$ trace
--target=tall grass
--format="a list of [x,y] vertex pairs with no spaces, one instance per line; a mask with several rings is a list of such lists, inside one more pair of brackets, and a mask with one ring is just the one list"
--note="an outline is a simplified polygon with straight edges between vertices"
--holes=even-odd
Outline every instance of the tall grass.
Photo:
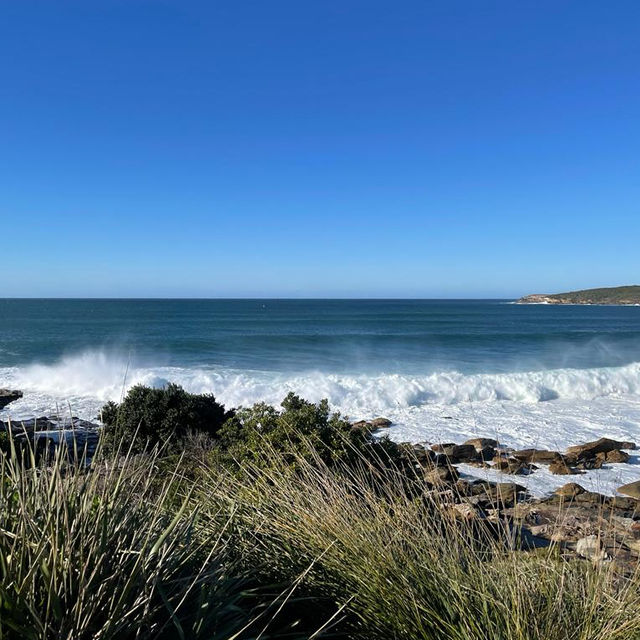
[[157,478],[157,453],[136,458],[127,456],[96,463],[90,470],[70,464],[61,454],[47,465],[37,465],[32,457],[13,454],[0,456],[0,638],[105,639],[137,638],[230,637],[246,623],[237,605],[242,596],[243,582],[228,574],[225,550],[216,533],[204,544],[193,537],[196,512],[187,513],[186,502],[176,502],[179,481],[177,473]]
[[518,528],[507,522],[460,518],[450,486],[427,489],[422,478],[379,462],[329,467],[306,449],[304,455],[283,455],[266,447],[260,464],[223,465],[205,441],[188,447],[190,460],[162,457],[158,451],[141,455],[98,455],[89,469],[58,455],[46,465],[18,455],[0,455],[0,638],[55,639],[204,638],[218,639],[315,638],[324,637],[411,640],[611,640],[640,638],[640,580],[616,572],[615,565],[564,559],[556,548],[520,551]]
[[308,596],[329,603],[343,616],[346,636],[372,639],[469,640],[609,640],[640,637],[640,598],[637,578],[623,579],[611,565],[593,565],[585,561],[563,559],[556,548],[518,552],[517,528],[507,525],[492,525],[458,519],[450,505],[451,493],[446,490],[425,493],[423,485],[407,490],[407,478],[393,470],[382,470],[363,465],[356,469],[329,469],[319,460],[296,459],[294,467],[282,466],[274,456],[271,466],[245,466],[242,473],[226,474],[222,482],[219,469],[207,469],[197,500],[202,505],[226,504],[230,514],[234,512],[233,544],[245,561],[269,562],[270,578],[290,579],[311,565],[304,581]]

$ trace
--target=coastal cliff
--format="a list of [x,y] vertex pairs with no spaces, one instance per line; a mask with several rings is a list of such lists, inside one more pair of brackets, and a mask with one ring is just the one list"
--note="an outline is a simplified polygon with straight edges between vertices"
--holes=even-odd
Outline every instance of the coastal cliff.
[[572,304],[595,305],[640,305],[640,286],[636,285],[628,286],[605,288],[590,289],[556,294],[533,294],[525,296],[516,301],[519,304]]

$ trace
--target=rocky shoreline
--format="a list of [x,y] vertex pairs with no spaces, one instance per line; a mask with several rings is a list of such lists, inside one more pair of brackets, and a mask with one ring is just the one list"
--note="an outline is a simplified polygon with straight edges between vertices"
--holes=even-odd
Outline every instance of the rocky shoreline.
[[[541,465],[546,465],[552,474],[576,476],[612,463],[629,462],[629,451],[637,448],[635,443],[604,438],[570,447],[564,452],[530,448],[515,450],[501,445],[496,439],[477,437],[461,443],[401,443],[422,471],[430,494],[448,509],[452,518],[508,527],[518,532],[518,544],[521,549],[557,545],[561,553],[597,561],[616,561],[629,570],[640,558],[640,480],[617,487],[620,495],[610,496],[587,490],[577,482],[569,482],[559,487],[550,495],[534,499],[525,487],[515,481],[494,482],[463,476],[458,467],[463,466],[492,469],[506,476],[525,476],[535,472]],[[379,430],[392,425],[389,420],[379,418],[353,424],[354,428],[366,427]]]
[[13,402],[23,397],[22,391],[17,390],[1,389],[0,387],[0,410],[4,409],[8,405]]
[[[69,455],[80,456],[88,460],[93,456],[98,445],[101,425],[74,416],[70,418],[62,418],[58,416],[42,416],[24,420],[14,420],[0,421],[0,433],[11,434],[17,444],[29,442],[38,456],[47,453],[52,454],[55,449],[63,443],[66,447]],[[23,393],[18,390],[0,389],[0,409],[5,408],[10,403],[23,397]]]

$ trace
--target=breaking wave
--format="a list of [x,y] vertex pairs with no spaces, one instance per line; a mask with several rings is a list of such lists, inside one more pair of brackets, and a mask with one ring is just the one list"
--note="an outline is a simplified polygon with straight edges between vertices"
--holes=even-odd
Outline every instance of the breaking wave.
[[48,395],[61,401],[80,398],[92,398],[99,401],[118,400],[134,383],[158,387],[174,381],[192,392],[210,392],[229,406],[249,405],[257,401],[279,403],[290,390],[310,400],[327,398],[335,408],[376,410],[409,408],[427,405],[453,405],[463,403],[487,403],[503,401],[535,403],[564,399],[592,399],[604,396],[640,395],[640,362],[618,367],[583,369],[559,369],[528,372],[475,374],[469,375],[457,372],[442,372],[425,375],[381,374],[348,375],[318,372],[288,374],[284,373],[216,368],[149,367],[133,365],[124,357],[99,351],[89,351],[66,357],[51,365],[38,364],[22,367],[0,369],[0,386],[12,386],[30,392]]

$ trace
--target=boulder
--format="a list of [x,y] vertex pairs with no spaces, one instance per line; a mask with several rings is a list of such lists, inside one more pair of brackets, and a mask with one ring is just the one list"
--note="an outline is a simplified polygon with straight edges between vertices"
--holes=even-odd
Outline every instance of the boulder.
[[582,486],[578,484],[573,482],[569,482],[555,490],[554,493],[559,496],[572,498],[576,496],[585,492],[585,490]]
[[475,520],[483,515],[481,511],[475,506],[469,503],[455,503],[448,505],[448,513],[457,520],[467,521]]
[[618,441],[607,438],[600,438],[600,439],[580,445],[572,446],[567,449],[567,455],[571,457],[575,457],[579,460],[593,458],[599,453],[604,453],[615,450],[626,449],[636,449],[636,444],[632,442],[628,442]]
[[23,397],[22,391],[16,390],[0,389],[0,410],[2,409],[12,402],[18,399]]
[[629,454],[620,450],[616,449],[611,451],[605,452],[601,452],[596,455],[596,459],[599,460],[610,463],[627,463],[630,458]]
[[595,458],[589,458],[580,460],[575,463],[576,468],[586,470],[600,469],[604,465],[603,459]]
[[447,457],[452,463],[467,462],[478,460],[478,454],[475,448],[471,445],[465,445],[447,444],[445,445],[435,445],[431,448],[437,451]]
[[608,503],[609,499],[608,497],[602,494],[595,492],[587,491],[583,491],[575,496],[575,501],[578,503],[583,503],[589,505],[600,505]]
[[478,459],[482,461],[488,461],[493,459],[495,455],[496,451],[494,447],[486,446],[480,449],[476,448],[477,454]]
[[561,456],[558,452],[538,449],[531,448],[512,452],[512,456],[517,459],[526,462],[551,463],[560,460]]
[[630,497],[616,496],[614,497],[610,497],[608,501],[611,506],[619,511],[630,512],[630,517],[633,517],[640,509],[640,501]]
[[455,444],[457,443],[436,443],[431,446],[432,450],[438,453],[444,453],[446,448],[447,449],[451,448],[457,445]]
[[478,454],[475,448],[471,445],[466,445],[457,445],[452,448],[450,457],[457,462],[465,462],[474,461],[478,459]]
[[640,481],[635,481],[622,486],[617,489],[618,492],[636,499],[640,499]]
[[474,461],[470,461],[465,464],[478,468],[491,468],[491,464],[482,460],[476,460]]
[[443,466],[439,467],[436,467],[424,472],[424,479],[426,483],[433,486],[437,486],[456,482],[459,478],[459,474],[455,468],[448,466]]
[[526,475],[538,468],[533,465],[525,463],[517,459],[511,458],[499,458],[493,467],[504,473],[516,475]]
[[472,495],[472,491],[470,482],[466,480],[460,479],[455,482],[454,488],[457,493],[459,497]]
[[406,453],[406,457],[411,461],[414,461],[423,466],[433,466],[436,458],[436,453],[433,451],[420,444],[412,445],[409,443],[403,443],[403,447]]
[[553,462],[549,465],[549,470],[552,474],[559,475],[575,475],[580,473],[579,471],[571,467],[561,459]]
[[31,433],[37,431],[57,430],[61,428],[55,418],[51,418],[46,416],[40,416],[40,417],[23,420],[13,420],[5,422],[0,422],[0,428],[6,431],[11,430],[12,433]]
[[498,442],[496,439],[486,438],[472,438],[463,443],[466,445],[474,446],[476,450],[480,451],[486,448],[494,449],[498,447]]
[[511,501],[517,498],[518,495],[522,494],[526,494],[527,490],[526,487],[513,483],[502,483],[490,484],[486,486],[485,491],[490,498],[505,501]]
[[352,428],[357,429],[368,429],[366,430],[385,428],[392,426],[392,421],[385,418],[379,417],[369,421],[365,420],[361,420],[351,423]]

